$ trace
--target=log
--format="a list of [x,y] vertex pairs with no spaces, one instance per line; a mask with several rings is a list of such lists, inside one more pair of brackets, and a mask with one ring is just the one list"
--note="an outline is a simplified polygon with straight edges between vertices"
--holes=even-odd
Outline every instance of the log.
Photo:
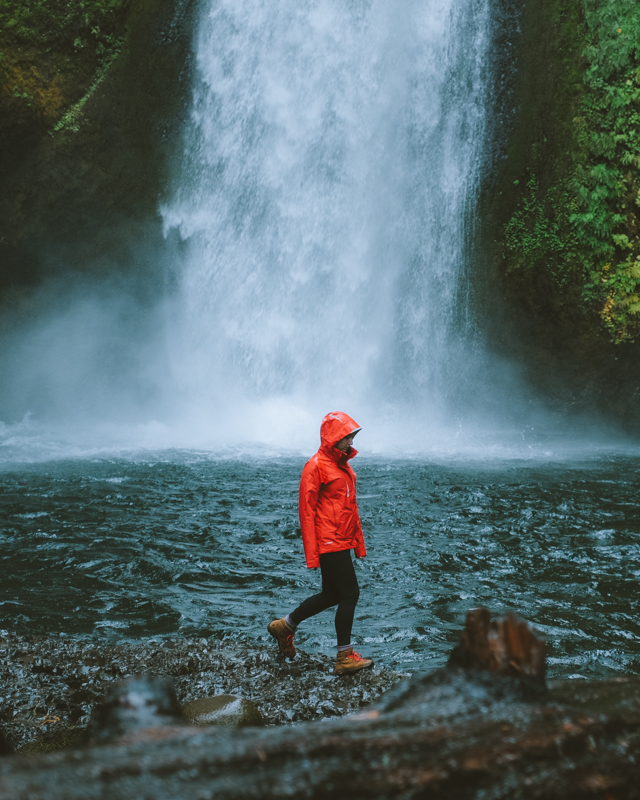
[[543,686],[545,682],[546,667],[545,656],[545,643],[525,622],[512,612],[499,619],[492,620],[488,609],[482,607],[467,612],[465,627],[459,644],[452,652],[448,661],[448,666],[466,669],[479,669],[524,679]]
[[[343,795],[354,800],[378,798],[519,798],[625,800],[640,797],[640,683],[633,679],[609,682],[571,681],[547,688],[540,666],[540,639],[521,620],[511,617],[486,624],[487,614],[470,613],[459,648],[447,668],[400,683],[366,711],[339,719],[285,727],[235,730],[198,729],[178,724],[132,730],[109,744],[44,756],[6,756],[0,760],[0,797],[15,800],[72,800],[76,798],[199,798],[332,798]],[[593,696],[609,698],[610,713],[590,709]],[[578,701],[571,704],[570,684],[581,684]],[[469,648],[480,653],[483,667],[468,657]],[[590,696],[587,683],[597,686]]]

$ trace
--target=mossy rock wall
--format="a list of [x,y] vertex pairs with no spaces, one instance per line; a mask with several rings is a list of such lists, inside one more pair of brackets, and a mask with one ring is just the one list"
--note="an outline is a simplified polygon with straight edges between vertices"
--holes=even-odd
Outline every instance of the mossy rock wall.
[[[65,272],[138,274],[143,292],[152,287],[155,256],[163,241],[157,206],[168,176],[170,150],[175,147],[188,98],[193,4],[190,0],[97,0],[83,4],[89,11],[81,19],[61,17],[52,12],[43,20],[38,17],[39,2],[32,0],[25,24],[5,28],[0,39],[0,146],[3,179],[0,189],[0,291],[13,300],[16,291]],[[5,13],[10,4],[5,2],[0,11]],[[38,19],[45,28],[38,32]]]
[[640,6],[633,0],[528,0],[522,5],[513,96],[517,112],[507,140],[505,156],[498,171],[488,183],[481,204],[483,220],[483,248],[492,263],[493,285],[497,287],[501,312],[502,322],[489,327],[495,349],[520,363],[533,388],[579,411],[598,410],[632,427],[639,428],[640,372],[640,270],[639,205],[635,202],[640,183]]
[[[595,407],[631,425],[638,425],[640,346],[640,4],[632,0],[498,0],[505,13],[520,16],[513,96],[517,110],[498,169],[487,183],[481,202],[479,261],[489,262],[490,276],[475,293],[494,349],[521,365],[533,388],[582,410]],[[72,5],[63,0],[0,0],[0,289],[4,302],[29,304],[29,288],[68,274],[99,277],[126,274],[127,289],[150,295],[164,285],[160,263],[166,251],[157,210],[169,180],[170,154],[179,151],[181,124],[188,109],[195,0],[90,0]]]

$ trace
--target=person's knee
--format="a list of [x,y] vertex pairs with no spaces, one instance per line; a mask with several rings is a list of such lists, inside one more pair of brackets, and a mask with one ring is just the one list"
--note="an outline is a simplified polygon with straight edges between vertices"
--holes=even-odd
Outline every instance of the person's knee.
[[341,600],[340,593],[336,591],[323,591],[323,596],[328,607],[331,607],[339,604],[340,600]]
[[347,588],[341,593],[340,602],[348,605],[352,605],[355,607],[358,601],[359,597],[359,586],[351,587]]

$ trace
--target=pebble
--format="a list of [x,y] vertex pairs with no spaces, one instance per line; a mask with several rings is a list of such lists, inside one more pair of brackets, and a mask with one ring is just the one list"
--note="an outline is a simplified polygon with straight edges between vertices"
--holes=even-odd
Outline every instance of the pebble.
[[333,674],[334,659],[320,654],[300,651],[293,662],[285,661],[275,647],[237,639],[148,639],[115,643],[59,637],[24,636],[0,630],[0,726],[16,750],[38,742],[53,742],[57,739],[79,741],[88,727],[95,708],[105,700],[113,682],[137,675],[168,677],[173,681],[178,703],[183,706],[195,700],[229,694],[251,701],[267,725],[281,725],[339,716],[356,711],[371,702],[406,675],[377,666],[352,676],[338,677]]
[[232,695],[219,695],[219,696],[197,699],[185,705],[182,710],[186,720],[192,724],[204,726],[213,725],[219,725],[231,727],[260,726],[265,723],[256,705],[251,701],[245,698]]

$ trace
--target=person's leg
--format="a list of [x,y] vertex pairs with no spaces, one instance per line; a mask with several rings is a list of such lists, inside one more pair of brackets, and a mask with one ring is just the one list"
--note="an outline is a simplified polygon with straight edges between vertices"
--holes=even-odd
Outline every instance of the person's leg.
[[350,636],[354,613],[359,594],[359,589],[350,550],[320,554],[320,566],[322,578],[322,591],[303,601],[297,608],[281,620],[274,620],[268,627],[269,632],[278,642],[280,649],[286,657],[293,658],[295,654],[295,647],[293,643],[293,635],[301,622],[333,606],[338,605],[335,622],[339,648],[348,649],[350,645]]
[[351,634],[355,609],[359,598],[359,587],[350,549],[332,554],[335,558],[332,567],[332,579],[339,597],[338,606],[335,617],[338,650],[345,649],[351,646]]
[[338,557],[333,569],[333,577],[337,584],[339,591],[339,602],[335,618],[335,622],[338,645],[338,649],[335,671],[337,675],[351,674],[363,669],[371,668],[375,665],[372,659],[366,658],[355,652],[351,643],[351,632],[355,609],[359,596],[359,589],[353,562],[350,551],[342,551],[333,555]]
[[332,578],[332,561],[330,557],[337,554],[320,554],[320,566],[322,578],[322,591],[311,596],[305,600],[293,611],[284,618],[294,631],[301,622],[339,603],[339,593]]
[[331,558],[327,563],[325,555],[320,555],[320,565],[322,577],[322,591],[308,598],[293,611],[282,619],[272,621],[267,628],[269,632],[277,641],[281,652],[288,658],[293,659],[296,653],[295,646],[293,642],[295,632],[298,625],[306,619],[319,613],[327,608],[336,605],[339,601],[339,593],[335,588],[331,579]]

